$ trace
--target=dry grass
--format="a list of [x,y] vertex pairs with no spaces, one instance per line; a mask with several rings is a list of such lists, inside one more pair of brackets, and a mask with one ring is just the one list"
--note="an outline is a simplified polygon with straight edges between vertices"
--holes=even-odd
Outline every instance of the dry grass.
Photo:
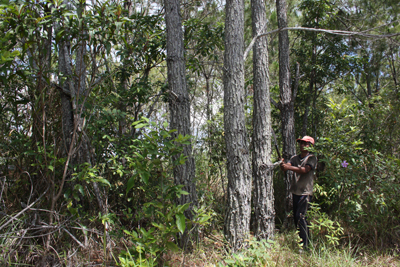
[[[345,266],[352,267],[379,266],[391,267],[400,266],[400,259],[395,250],[391,251],[378,253],[364,248],[355,248],[348,245],[343,245],[335,248],[320,244],[315,244],[308,252],[300,252],[297,243],[297,235],[294,231],[286,233],[278,233],[273,244],[267,249],[254,240],[250,240],[250,248],[239,253],[245,260],[239,260],[227,252],[221,233],[203,237],[190,253],[177,252],[179,253],[168,252],[163,255],[164,266],[179,267],[188,266],[192,267],[233,266],[282,266],[286,267],[297,266],[304,267],[308,266],[327,267]],[[79,247],[76,243],[62,244],[56,248],[45,251],[42,247],[28,246],[20,247],[17,253],[9,259],[5,266],[77,266],[87,267],[94,266],[118,266],[117,260],[119,254],[125,247],[124,243],[129,246],[129,243],[122,239],[111,242],[108,247],[108,255],[106,260],[103,249],[102,241],[100,236],[93,235],[89,238],[86,248]],[[228,264],[232,259],[237,262]],[[255,257],[257,253],[262,256]]]

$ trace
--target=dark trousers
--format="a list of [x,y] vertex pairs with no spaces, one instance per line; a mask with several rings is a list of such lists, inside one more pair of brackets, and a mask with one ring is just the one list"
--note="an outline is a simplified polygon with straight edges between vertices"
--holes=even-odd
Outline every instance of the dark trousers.
[[299,229],[300,234],[299,232],[300,237],[302,240],[303,248],[307,247],[309,243],[309,231],[306,219],[306,213],[309,206],[309,202],[311,202],[312,198],[312,196],[308,195],[301,195],[301,196],[293,194],[293,209],[294,221],[296,229]]

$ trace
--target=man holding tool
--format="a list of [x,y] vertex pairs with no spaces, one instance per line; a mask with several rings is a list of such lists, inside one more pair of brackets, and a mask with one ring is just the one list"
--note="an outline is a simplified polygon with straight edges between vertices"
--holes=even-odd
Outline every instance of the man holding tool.
[[313,138],[309,136],[304,136],[303,138],[297,139],[300,149],[300,154],[292,157],[287,164],[281,159],[282,162],[280,166],[283,171],[287,171],[289,170],[294,172],[294,177],[291,182],[290,191],[293,196],[293,209],[294,221],[296,228],[299,228],[300,233],[299,233],[304,249],[309,245],[309,231],[306,219],[306,214],[309,204],[312,199],[313,187],[313,183],[315,175],[315,171],[317,164],[317,160],[316,156],[309,152],[307,148],[315,143]]

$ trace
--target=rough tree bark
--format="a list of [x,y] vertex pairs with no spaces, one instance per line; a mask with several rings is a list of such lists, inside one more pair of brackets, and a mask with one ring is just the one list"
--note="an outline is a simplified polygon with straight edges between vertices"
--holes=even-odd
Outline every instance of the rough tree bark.
[[244,4],[243,0],[226,0],[225,42],[224,67],[224,124],[227,160],[228,194],[228,200],[224,231],[226,238],[234,251],[240,249],[244,244],[249,232],[251,195],[251,178],[249,156],[248,139],[245,124],[244,103],[245,99],[244,88],[244,62],[243,58],[244,52]]
[[[272,171],[269,167],[271,164],[271,111],[269,87],[268,48],[267,37],[257,38],[253,48],[253,81],[254,99],[253,122],[253,148],[252,167],[254,183],[254,200],[253,198],[255,217],[255,234],[258,239],[265,239],[272,238],[274,234],[275,222],[274,198],[273,189]],[[252,18],[252,26],[253,36],[256,36],[266,30],[267,21],[264,0],[251,0]]]
[[[282,126],[283,148],[282,155],[285,161],[289,160],[291,156],[295,155],[296,151],[294,116],[294,102],[295,100],[290,85],[290,73],[289,50],[289,40],[288,31],[279,31],[279,73],[280,101],[281,120]],[[287,5],[286,0],[276,0],[276,4],[278,20],[278,27],[283,28],[287,27]],[[290,182],[293,177],[293,173],[291,171],[287,171],[284,178],[285,180],[285,211],[287,215],[292,209],[292,197],[289,191]],[[287,217],[284,222],[284,226],[288,225]]]
[[[167,61],[168,83],[170,94],[169,102],[170,114],[170,129],[177,129],[173,136],[175,138],[178,134],[187,135],[191,135],[190,122],[190,103],[186,79],[184,55],[184,48],[182,26],[180,11],[180,0],[165,0],[165,15],[167,35]],[[188,145],[183,145],[183,155],[188,158],[184,164],[174,167],[174,175],[175,183],[179,185],[184,185],[183,190],[190,193],[187,195],[182,195],[178,200],[178,204],[182,205],[186,203],[191,203],[189,209],[185,211],[185,216],[190,219],[193,217],[193,206],[197,204],[197,198],[194,180],[195,170],[194,158],[192,156],[192,148],[190,144]],[[185,246],[182,242],[186,242],[185,237],[183,237],[181,242],[181,247]],[[174,161],[180,156],[176,154],[173,158]]]

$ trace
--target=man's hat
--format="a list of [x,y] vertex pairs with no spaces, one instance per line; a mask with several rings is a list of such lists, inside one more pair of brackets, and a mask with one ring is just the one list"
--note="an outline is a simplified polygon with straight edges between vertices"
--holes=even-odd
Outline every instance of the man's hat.
[[303,138],[295,140],[298,142],[303,141],[311,143],[313,146],[315,142],[313,138],[309,136],[304,136]]

